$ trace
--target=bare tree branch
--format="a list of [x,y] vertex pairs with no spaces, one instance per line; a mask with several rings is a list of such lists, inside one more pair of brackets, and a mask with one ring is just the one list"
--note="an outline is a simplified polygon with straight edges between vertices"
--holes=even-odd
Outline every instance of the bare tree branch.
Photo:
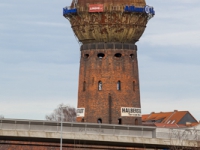
[[46,120],[55,121],[61,121],[61,116],[63,110],[63,121],[66,122],[75,122],[76,120],[76,110],[75,108],[68,105],[67,106],[63,104],[61,104],[49,115],[47,115],[45,116]]
[[[196,150],[199,148],[197,147],[198,148],[191,147],[191,148],[183,146],[185,141],[187,140],[190,141],[188,140],[195,141],[199,141],[198,136],[198,130],[194,127],[195,128],[187,129],[171,129],[169,134],[170,136],[170,142],[171,144],[170,149],[173,150]],[[174,146],[177,145],[180,144],[180,146]],[[175,141],[177,142],[179,143],[175,143]]]

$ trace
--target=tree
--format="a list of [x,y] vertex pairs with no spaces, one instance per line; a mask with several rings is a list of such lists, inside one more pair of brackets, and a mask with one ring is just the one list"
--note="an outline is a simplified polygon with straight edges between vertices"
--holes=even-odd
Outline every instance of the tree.
[[0,119],[4,119],[4,116],[2,115],[0,115]]
[[49,115],[47,115],[45,116],[46,120],[53,121],[61,121],[61,115],[63,111],[63,121],[66,122],[75,122],[76,120],[76,110],[75,108],[68,105],[67,106],[62,103],[63,104],[61,104]]
[[[184,142],[188,140],[189,141],[199,141],[199,131],[194,127],[195,128],[175,129],[170,129],[170,134],[169,132],[170,140],[170,150],[198,150],[199,148],[200,147],[195,147],[195,145],[192,147],[191,148],[187,147],[184,146]],[[175,145],[179,145],[180,146],[175,146]]]

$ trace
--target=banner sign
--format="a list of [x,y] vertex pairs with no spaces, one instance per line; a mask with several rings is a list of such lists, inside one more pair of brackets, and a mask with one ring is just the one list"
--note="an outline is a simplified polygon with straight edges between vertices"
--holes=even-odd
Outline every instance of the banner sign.
[[85,108],[77,108],[77,117],[84,117],[85,115]]
[[141,117],[141,108],[127,107],[121,107],[121,116],[128,116],[137,117]]
[[103,12],[104,10],[103,4],[90,4],[89,7],[89,12]]

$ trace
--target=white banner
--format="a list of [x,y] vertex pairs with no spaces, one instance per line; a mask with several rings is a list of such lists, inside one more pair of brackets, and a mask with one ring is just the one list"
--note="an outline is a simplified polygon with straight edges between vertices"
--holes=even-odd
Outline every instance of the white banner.
[[84,117],[85,115],[85,108],[77,108],[77,117]]
[[121,116],[128,116],[137,117],[141,117],[141,108],[129,107],[121,107]]

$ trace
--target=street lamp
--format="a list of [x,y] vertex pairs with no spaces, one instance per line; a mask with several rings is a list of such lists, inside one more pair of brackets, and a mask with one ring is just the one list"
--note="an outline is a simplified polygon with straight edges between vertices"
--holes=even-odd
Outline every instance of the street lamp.
[[63,108],[66,108],[68,106],[61,106],[61,117],[60,115],[61,120],[61,124],[60,137],[60,150],[62,150],[62,133],[63,121],[62,121],[64,117],[63,110]]

